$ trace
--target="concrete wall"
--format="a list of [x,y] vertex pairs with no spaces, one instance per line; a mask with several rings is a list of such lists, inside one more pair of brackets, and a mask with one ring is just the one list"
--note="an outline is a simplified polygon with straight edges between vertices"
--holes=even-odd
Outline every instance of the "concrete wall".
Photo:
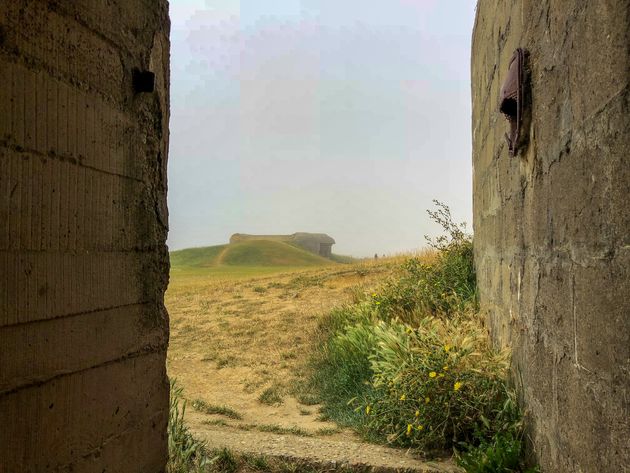
[[326,234],[317,233],[296,232],[293,236],[292,243],[312,253],[325,257],[330,257],[332,253],[332,245],[335,244],[335,240]]
[[[479,0],[473,37],[472,72],[475,249],[481,304],[496,344],[512,345],[514,378],[519,387],[527,414],[535,454],[546,472],[629,472],[630,406],[630,214],[629,207],[630,173],[630,0]],[[508,62],[517,46],[529,49],[531,123],[525,129],[531,143],[519,156],[510,159],[505,139],[508,123],[498,112],[499,89],[507,73]]]
[[319,255],[324,257],[329,258],[332,256],[332,244],[324,243],[320,243],[319,251]]
[[[169,324],[162,297],[168,278],[166,190],[166,167],[168,128],[169,25],[166,0],[12,0],[0,2],[0,472],[160,472],[165,467],[168,384],[164,367]],[[132,69],[155,71],[156,92],[135,94],[132,85]]]

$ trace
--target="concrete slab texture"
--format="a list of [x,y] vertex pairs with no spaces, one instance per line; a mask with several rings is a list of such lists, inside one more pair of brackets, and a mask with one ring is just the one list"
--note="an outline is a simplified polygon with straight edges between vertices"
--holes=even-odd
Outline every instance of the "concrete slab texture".
[[[630,213],[627,206],[630,187],[630,0],[582,0],[479,0],[473,36],[472,59],[474,244],[481,304],[495,343],[513,348],[513,378],[523,398],[534,454],[546,472],[630,472]],[[504,135],[510,126],[499,110],[500,89],[507,76],[509,62],[518,47],[527,50],[525,73],[525,111],[520,152],[511,158]]]
[[[168,410],[168,384],[164,367],[169,325],[162,301],[168,277],[166,189],[166,162],[168,146],[169,23],[167,1],[115,0],[13,0],[0,3],[0,472],[96,471],[101,472],[163,472],[166,456],[166,426]],[[133,71],[154,72],[154,92],[134,91]]]

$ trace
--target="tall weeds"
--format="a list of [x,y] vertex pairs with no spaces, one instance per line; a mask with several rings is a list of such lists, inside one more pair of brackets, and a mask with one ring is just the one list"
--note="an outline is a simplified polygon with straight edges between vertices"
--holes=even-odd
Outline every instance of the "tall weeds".
[[403,263],[397,272],[377,291],[361,296],[355,303],[331,312],[320,327],[321,347],[313,359],[310,387],[319,393],[325,415],[344,425],[353,427],[369,439],[412,448],[428,455],[458,450],[460,462],[470,472],[489,455],[503,465],[494,471],[520,471],[521,434],[520,413],[506,382],[510,354],[492,350],[479,315],[471,236],[466,233],[464,225],[453,223],[448,207],[436,201],[437,210],[428,214],[445,229],[445,234],[429,242],[435,251],[432,257],[412,258]]
[[186,403],[182,395],[182,388],[173,380],[171,381],[170,398],[168,432],[168,443],[169,457],[167,468],[167,473],[202,473],[207,462],[207,453],[205,444],[195,439],[184,422],[184,418],[186,407]]

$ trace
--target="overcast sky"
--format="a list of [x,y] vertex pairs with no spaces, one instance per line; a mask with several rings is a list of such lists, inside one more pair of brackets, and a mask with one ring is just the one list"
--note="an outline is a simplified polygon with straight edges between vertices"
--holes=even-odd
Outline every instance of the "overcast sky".
[[300,231],[329,233],[336,241],[333,252],[361,256],[417,249],[424,245],[424,234],[438,231],[425,212],[435,197],[449,205],[457,219],[471,223],[470,43],[476,1],[466,0],[171,0],[171,123],[169,169],[170,249],[226,243],[233,232],[286,234]]

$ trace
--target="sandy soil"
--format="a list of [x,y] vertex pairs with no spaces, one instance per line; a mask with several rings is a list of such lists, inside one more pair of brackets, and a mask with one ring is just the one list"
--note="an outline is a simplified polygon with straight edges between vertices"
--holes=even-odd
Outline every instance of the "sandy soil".
[[[386,262],[364,266],[336,266],[332,268],[304,270],[268,276],[233,280],[179,276],[171,281],[166,300],[171,319],[171,338],[168,357],[169,376],[176,379],[183,388],[188,405],[186,418],[193,432],[213,447],[228,447],[237,451],[281,456],[342,464],[368,464],[385,471],[407,470],[414,471],[454,471],[451,462],[428,464],[406,452],[364,443],[352,431],[340,429],[333,423],[319,420],[318,405],[303,405],[292,395],[308,353],[315,347],[317,321],[333,307],[348,302],[357,291],[367,291],[383,279],[390,270]],[[207,413],[200,401],[210,408],[226,406],[234,411],[231,415]]]

